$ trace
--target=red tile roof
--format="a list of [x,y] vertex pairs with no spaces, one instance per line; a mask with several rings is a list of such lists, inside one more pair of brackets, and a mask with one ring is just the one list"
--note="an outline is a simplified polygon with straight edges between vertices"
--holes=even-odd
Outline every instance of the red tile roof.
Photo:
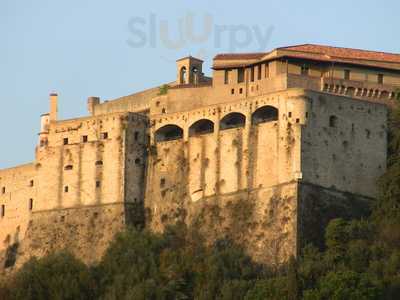
[[[359,65],[363,65],[373,67],[379,67],[400,70],[400,54],[389,53],[356,49],[310,44],[304,44],[278,48],[268,53],[242,53],[220,54],[214,57],[214,69],[221,68],[243,66],[256,63],[258,61],[262,61],[268,55],[268,59],[272,59],[280,57],[294,57],[319,61],[349,63]],[[275,50],[277,52],[273,56],[267,54],[272,54]],[[229,60],[232,62],[223,62]]]
[[219,54],[214,57],[214,60],[228,60],[247,59],[260,59],[268,53],[222,53],[224,54]]
[[285,50],[296,51],[300,52],[324,55],[333,58],[355,59],[375,61],[386,62],[400,63],[400,54],[389,53],[383,52],[363,50],[358,49],[344,48],[328,46],[308,44],[298,45],[286,47],[278,48],[278,50]]

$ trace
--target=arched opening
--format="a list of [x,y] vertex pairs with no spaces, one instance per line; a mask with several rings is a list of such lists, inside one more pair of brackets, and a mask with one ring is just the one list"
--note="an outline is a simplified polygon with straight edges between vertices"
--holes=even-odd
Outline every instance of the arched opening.
[[347,96],[351,96],[355,95],[355,88],[353,87],[348,87],[346,93]]
[[180,84],[184,84],[188,81],[186,81],[187,76],[187,72],[186,67],[182,67],[180,70]]
[[230,113],[223,117],[220,121],[220,130],[224,130],[227,129],[244,127],[245,126],[246,118],[243,114],[235,112],[231,113]]
[[198,84],[199,82],[199,74],[198,74],[199,72],[197,67],[193,67],[192,70],[192,74],[193,82],[194,84]]
[[274,107],[270,106],[265,106],[258,108],[252,115],[252,125],[256,125],[262,123],[278,120],[278,109]]
[[180,139],[183,137],[183,129],[175,125],[165,125],[157,130],[155,133],[155,140],[156,142],[169,141],[173,140]]
[[383,92],[382,90],[380,97],[381,99],[385,99],[389,98],[389,92],[384,90]]
[[192,124],[189,129],[189,136],[193,136],[211,133],[214,131],[214,123],[211,121],[207,119],[201,119]]
[[329,118],[329,127],[336,128],[338,124],[338,119],[335,115],[331,115]]

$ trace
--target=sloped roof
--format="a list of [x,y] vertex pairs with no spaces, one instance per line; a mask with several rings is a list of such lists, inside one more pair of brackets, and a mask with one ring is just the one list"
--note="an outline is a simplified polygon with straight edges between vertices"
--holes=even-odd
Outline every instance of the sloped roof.
[[236,66],[244,66],[253,64],[282,57],[289,57],[307,59],[319,61],[347,63],[372,67],[386,68],[391,69],[400,70],[400,54],[389,53],[377,51],[373,51],[329,46],[310,44],[304,44],[298,45],[277,48],[267,53],[243,53],[221,54],[214,57],[214,69]]
[[359,49],[345,48],[329,46],[309,44],[305,44],[299,45],[278,48],[278,50],[286,50],[302,52],[313,54],[318,54],[327,56],[348,59],[356,59],[376,61],[389,62],[400,63],[400,54],[389,53],[376,51],[363,50]]
[[214,60],[228,60],[245,59],[243,60],[252,59],[260,59],[264,57],[267,53],[263,53],[265,52],[261,53],[227,53],[219,54],[214,57]]

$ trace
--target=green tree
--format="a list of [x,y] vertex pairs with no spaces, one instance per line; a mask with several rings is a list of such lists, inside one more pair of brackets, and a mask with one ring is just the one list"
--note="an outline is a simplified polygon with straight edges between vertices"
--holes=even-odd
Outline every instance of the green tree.
[[72,299],[92,299],[96,296],[94,292],[96,288],[90,276],[87,266],[67,252],[62,251],[57,253],[51,254],[41,259],[34,258],[25,264],[16,275],[11,284],[10,290],[11,294],[11,299],[31,300],[46,299]]

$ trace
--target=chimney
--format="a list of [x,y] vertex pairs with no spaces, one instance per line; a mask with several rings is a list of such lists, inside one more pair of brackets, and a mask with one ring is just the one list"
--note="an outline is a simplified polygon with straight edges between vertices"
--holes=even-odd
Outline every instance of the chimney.
[[49,115],[50,122],[54,122],[57,121],[58,105],[58,97],[57,93],[51,93],[50,96],[50,117]]

